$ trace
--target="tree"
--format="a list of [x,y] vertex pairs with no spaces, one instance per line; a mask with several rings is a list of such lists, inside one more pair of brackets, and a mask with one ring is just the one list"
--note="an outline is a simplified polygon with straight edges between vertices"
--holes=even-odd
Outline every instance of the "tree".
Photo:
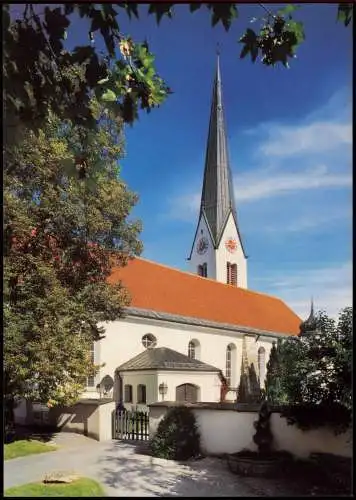
[[[41,127],[50,108],[60,119],[69,119],[78,124],[84,124],[88,127],[96,126],[90,105],[93,94],[125,122],[132,124],[137,117],[139,108],[149,111],[164,102],[171,90],[157,74],[153,64],[154,56],[150,52],[147,43],[135,43],[130,36],[121,33],[119,23],[121,13],[125,12],[130,17],[139,17],[138,4],[131,2],[116,4],[59,4],[43,6],[33,4],[17,5],[15,14],[8,5],[3,5],[3,26],[4,54],[3,71],[6,129],[6,141],[17,141],[19,134],[19,128],[21,124],[34,129]],[[297,7],[290,4],[274,12],[260,3],[262,18],[252,20],[260,22],[259,32],[248,28],[238,41],[242,44],[241,59],[249,55],[252,61],[261,60],[264,65],[271,66],[281,63],[288,68],[288,62],[295,57],[298,46],[305,38],[303,24],[292,18]],[[234,20],[238,18],[241,7],[237,3],[227,4],[219,2],[206,4],[196,3],[189,5],[191,13],[205,7],[210,10],[212,27],[221,22],[227,31]],[[70,51],[64,47],[68,32],[72,29],[73,13],[88,21],[88,38],[79,46]],[[175,3],[156,2],[148,5],[149,13],[156,16],[158,24],[163,17],[173,17]],[[347,26],[351,23],[354,5],[342,3],[338,7],[338,19]],[[85,71],[72,78],[68,77],[68,70],[76,65],[85,65]],[[106,49],[106,54],[97,53],[95,40],[99,37],[103,37]]]
[[346,407],[350,409],[352,408],[352,371],[353,373],[352,358],[353,346],[352,344],[353,332],[352,328],[353,324],[353,310],[351,306],[343,309],[340,314],[336,332],[337,336],[336,348],[334,361],[335,379],[335,385],[338,389],[337,396],[338,400]]
[[[92,101],[91,110],[98,123],[95,131],[64,121],[49,112],[47,123],[36,133],[28,129],[19,145],[7,146],[4,177],[4,313],[4,363],[5,395],[10,420],[15,395],[51,405],[74,402],[82,390],[85,378],[94,371],[89,354],[91,343],[104,335],[104,329],[97,326],[99,322],[118,319],[130,298],[121,285],[111,286],[106,281],[113,265],[125,265],[130,257],[140,253],[142,246],[138,239],[141,228],[140,222],[128,220],[129,212],[138,199],[119,178],[120,171],[116,160],[123,155],[122,123],[115,121],[99,103]],[[68,175],[68,167],[76,164],[77,176]]]
[[[148,111],[162,103],[170,91],[156,72],[153,65],[154,57],[150,52],[146,43],[135,43],[121,33],[116,18],[118,14],[112,4],[88,4],[67,4],[48,6],[35,6],[27,3],[20,14],[11,14],[9,5],[3,5],[3,26],[4,54],[3,71],[6,126],[6,142],[17,142],[20,128],[29,127],[36,131],[44,124],[50,110],[61,120],[70,120],[75,124],[95,128],[95,118],[90,104],[93,96],[125,122],[131,123],[136,119],[139,107]],[[89,21],[89,34],[87,42],[71,51],[66,50],[64,44],[71,25],[73,12]],[[95,38],[99,33],[103,37],[107,51],[107,55],[99,54],[95,48]],[[129,13],[136,10],[137,6],[118,4]],[[84,71],[79,70],[73,74],[72,68],[84,67]]]
[[280,357],[281,340],[279,338],[277,344],[274,341],[273,343],[269,358],[267,365],[267,369],[265,385],[265,389],[266,397],[267,401],[273,404],[278,404],[285,400],[285,395],[283,395],[281,384],[281,368],[279,359]]
[[[348,418],[352,405],[352,307],[347,307],[341,311],[337,323],[323,312],[319,312],[316,318],[316,330],[305,337],[292,337],[279,342],[278,346],[272,348],[270,360],[267,367],[266,388],[267,396],[272,403],[286,403],[303,407],[310,409],[319,408],[318,423],[329,418],[336,420]],[[325,415],[329,408],[333,416]],[[300,415],[300,419],[309,420],[306,416]]]

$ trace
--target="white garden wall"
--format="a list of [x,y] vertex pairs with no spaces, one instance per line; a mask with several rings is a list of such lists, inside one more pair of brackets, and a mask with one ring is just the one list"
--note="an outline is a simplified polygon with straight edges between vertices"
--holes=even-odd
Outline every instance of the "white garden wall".
[[335,435],[334,430],[327,428],[322,428],[305,431],[300,430],[296,425],[288,425],[286,418],[281,418],[279,413],[273,413],[271,416],[271,428],[274,436],[276,448],[288,451],[298,457],[306,457],[312,452],[329,453],[345,457],[352,457],[352,439],[351,428],[349,431],[339,435]]
[[[237,410],[236,405],[228,404],[207,404],[200,404],[183,405],[191,408],[195,414],[201,437],[201,443],[202,451],[208,455],[218,455],[238,452],[245,448],[252,450],[258,449],[252,439],[256,431],[252,423],[258,419],[258,411]],[[352,442],[351,431],[336,436],[332,429],[324,428],[302,432],[296,425],[289,426],[285,418],[281,418],[279,413],[272,413],[271,420],[271,427],[274,438],[274,445],[277,450],[287,451],[299,458],[306,458],[312,453],[316,452],[333,454],[345,457],[352,457]],[[179,406],[173,402],[164,407],[162,403],[150,406],[150,439],[155,435],[159,423],[171,406]]]
[[240,413],[234,411],[194,409],[194,413],[196,417],[201,437],[201,447],[203,452],[210,455],[230,453],[233,453],[242,449],[247,448],[252,450],[257,449],[252,439],[252,433],[253,423],[256,419],[256,414],[248,412]]
[[95,439],[99,441],[104,441],[112,439],[112,413],[115,409],[115,402],[111,401],[88,401],[79,402],[71,407],[59,408],[52,408],[50,414],[50,423],[58,427],[62,431],[76,432]]

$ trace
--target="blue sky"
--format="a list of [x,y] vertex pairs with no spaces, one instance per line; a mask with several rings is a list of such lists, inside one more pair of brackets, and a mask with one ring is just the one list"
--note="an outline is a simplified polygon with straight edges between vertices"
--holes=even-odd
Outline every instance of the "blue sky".
[[[351,268],[352,242],[351,202],[352,164],[351,124],[352,74],[352,31],[336,21],[336,4],[308,4],[301,7],[294,17],[305,22],[306,39],[290,69],[265,67],[261,64],[239,59],[241,45],[236,42],[253,18],[264,16],[260,6],[253,4],[239,6],[240,16],[228,33],[220,26],[211,29],[210,14],[205,7],[191,15],[186,5],[176,6],[173,20],[163,19],[158,27],[153,16],[147,16],[147,6],[140,6],[140,20],[129,21],[124,13],[120,22],[121,31],[132,36],[135,41],[147,40],[151,50],[156,56],[156,68],[174,92],[162,106],[149,114],[142,114],[139,121],[126,129],[126,156],[121,162],[123,177],[131,189],[139,194],[140,200],[132,215],[143,220],[143,257],[184,270],[189,270],[188,257],[197,224],[213,81],[216,62],[216,43],[220,44],[221,55],[220,60],[231,165],[234,181],[238,219],[248,258],[249,289],[279,296],[302,317],[308,314],[311,294],[317,309],[325,309],[332,317],[352,301]],[[68,43],[75,45],[86,40],[87,28],[78,21]]]
[[343,307],[351,304],[351,237],[351,185],[352,179],[351,110],[352,54],[351,31],[336,23],[336,5],[304,5],[295,16],[305,24],[306,39],[290,69],[264,67],[239,58],[240,47],[236,42],[251,18],[263,15],[258,5],[241,6],[239,19],[227,34],[221,26],[211,29],[209,13],[204,10],[189,14],[187,6],[177,6],[173,20],[163,19],[159,28],[152,17],[143,16],[139,22],[122,22],[121,29],[137,40],[147,39],[151,49],[156,55],[156,67],[175,92],[162,107],[146,116],[126,132],[127,144],[126,158],[122,162],[122,175],[132,189],[139,193],[140,201],[133,214],[143,220],[144,257],[184,270],[190,270],[185,259],[189,253],[198,217],[213,79],[216,62],[216,43],[220,43],[223,93],[239,223],[249,259],[248,264],[249,288],[279,296],[303,317],[308,313],[312,294],[317,308],[325,309],[333,317]]

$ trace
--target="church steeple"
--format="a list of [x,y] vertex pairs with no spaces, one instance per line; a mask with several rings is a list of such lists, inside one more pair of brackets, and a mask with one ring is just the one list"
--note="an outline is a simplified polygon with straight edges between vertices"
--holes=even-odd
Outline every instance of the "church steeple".
[[227,138],[222,95],[222,90],[219,55],[218,56],[213,88],[208,137],[206,151],[203,185],[198,223],[189,259],[193,270],[203,277],[208,277],[227,284],[247,288],[247,262],[238,225],[234,196],[232,178],[229,160]]
[[315,333],[315,332],[317,328],[317,321],[314,312],[314,302],[312,297],[311,299],[311,308],[309,317],[304,321],[301,323],[299,336],[306,336]]
[[231,172],[229,161],[226,128],[222,97],[222,90],[219,55],[218,53],[216,72],[214,81],[213,90],[206,155],[200,212],[204,213],[216,248],[219,244],[225,224],[230,213],[232,213],[237,224],[237,220]]

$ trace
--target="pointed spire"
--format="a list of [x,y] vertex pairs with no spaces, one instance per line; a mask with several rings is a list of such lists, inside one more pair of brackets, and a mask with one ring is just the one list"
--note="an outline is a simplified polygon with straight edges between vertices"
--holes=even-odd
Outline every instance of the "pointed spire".
[[310,316],[314,317],[314,307],[313,296],[311,296],[311,311]]
[[310,313],[309,317],[307,321],[309,322],[313,322],[315,321],[314,310],[314,306],[313,297],[311,297],[311,306]]
[[236,209],[235,204],[231,172],[229,161],[227,139],[222,98],[222,93],[219,50],[217,50],[217,63],[214,83],[208,137],[206,153],[204,177],[201,204],[201,211],[205,214],[215,245],[219,244],[228,215],[232,212],[237,225]]
[[307,335],[316,331],[317,327],[317,322],[314,313],[314,306],[313,297],[311,297],[311,307],[309,316],[306,320],[301,323],[300,328],[300,336]]

